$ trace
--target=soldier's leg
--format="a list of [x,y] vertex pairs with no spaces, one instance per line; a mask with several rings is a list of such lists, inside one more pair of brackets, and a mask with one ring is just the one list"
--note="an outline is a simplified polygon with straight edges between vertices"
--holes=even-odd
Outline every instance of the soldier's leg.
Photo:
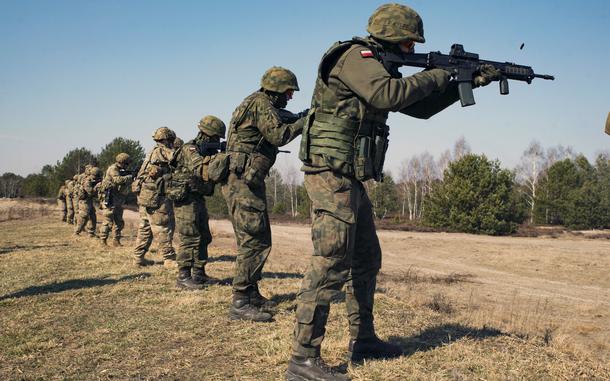
[[233,280],[233,290],[237,292],[243,292],[256,286],[261,277],[263,267],[271,250],[271,233],[266,206],[265,191],[264,186],[254,191],[242,180],[230,175],[229,182],[223,189],[231,217],[238,247],[235,276]]
[[212,236],[209,227],[209,218],[206,205],[204,199],[198,199],[197,204],[196,223],[199,237],[198,250],[194,259],[194,268],[204,268],[208,261],[208,247],[212,240]]
[[125,223],[123,217],[123,212],[124,210],[122,206],[116,206],[113,208],[114,232],[114,237],[115,241],[119,241],[119,243],[122,236],[122,231],[124,227]]
[[88,200],[88,217],[89,221],[88,224],[88,228],[87,230],[90,237],[95,237],[96,234],[97,220],[96,210],[92,200]]
[[83,231],[84,231],[86,225],[89,219],[89,215],[88,206],[86,200],[79,200],[78,203],[78,207],[77,220],[75,230],[75,234],[79,234]]
[[329,172],[305,175],[305,186],[311,200],[314,213],[312,224],[312,237],[314,252],[297,297],[296,323],[294,333],[293,354],[297,356],[316,357],[320,356],[320,347],[324,337],[331,299],[341,290],[346,281],[350,271],[355,239],[355,216],[356,202],[359,191],[356,182]]
[[134,251],[134,256],[136,260],[142,259],[150,247],[153,237],[152,231],[146,207],[142,206],[139,206],[140,223],[139,223],[136,240]]
[[179,268],[192,268],[196,257],[199,244],[199,236],[196,224],[196,204],[190,198],[182,202],[174,202],[174,210],[176,229],[176,231],[180,240],[176,256],[176,261]]
[[168,259],[172,260],[176,258],[176,254],[172,244],[170,228],[169,226],[170,222],[170,213],[172,213],[172,209],[169,200],[165,200],[161,206],[150,214],[150,223],[153,233],[156,237],[158,244],[159,251],[162,255],[164,259]]
[[60,211],[60,213],[61,221],[64,222],[66,221],[67,213],[67,205],[66,200],[62,200],[60,199],[58,200],[58,204]]
[[[346,304],[350,329],[350,335],[352,339],[368,339],[376,337],[373,321],[373,312],[374,294],[376,287],[376,278],[381,266],[381,250],[376,232],[371,203],[366,192],[362,189],[359,200],[357,216],[355,240],[355,247],[350,278],[346,286]],[[359,182],[357,186],[362,186]]]
[[70,198],[66,198],[66,205],[67,211],[66,220],[70,225],[74,224],[74,205],[72,205],[72,197],[68,197]]
[[103,208],[102,211],[103,220],[102,225],[100,229],[100,238],[103,243],[106,244],[108,238],[111,230],[114,225],[113,217],[114,211],[112,208]]

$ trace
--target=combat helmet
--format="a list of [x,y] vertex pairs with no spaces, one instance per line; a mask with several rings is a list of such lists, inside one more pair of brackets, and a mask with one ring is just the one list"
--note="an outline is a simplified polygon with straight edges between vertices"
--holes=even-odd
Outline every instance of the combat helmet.
[[167,127],[161,127],[156,130],[152,136],[155,141],[159,141],[166,140],[172,141],[175,139],[176,135],[172,130]]
[[283,93],[289,90],[299,91],[299,88],[296,76],[292,71],[278,66],[273,66],[264,73],[261,80],[261,86],[263,89],[279,93]]
[[421,17],[414,10],[407,6],[395,3],[390,3],[379,6],[369,18],[367,31],[375,38],[392,43],[397,43],[406,40],[411,40],[421,43],[425,43],[423,24]]
[[119,153],[116,157],[115,159],[117,163],[122,164],[128,164],[131,160],[130,155],[126,153]]
[[207,115],[201,119],[198,125],[199,130],[208,136],[212,137],[217,136],[224,138],[226,131],[226,127],[223,121],[216,117],[211,115]]

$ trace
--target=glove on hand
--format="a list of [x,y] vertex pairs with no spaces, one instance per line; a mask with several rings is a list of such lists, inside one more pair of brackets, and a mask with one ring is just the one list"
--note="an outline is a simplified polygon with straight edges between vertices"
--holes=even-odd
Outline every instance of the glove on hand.
[[501,72],[492,65],[486,64],[482,64],[479,70],[479,74],[475,75],[474,80],[473,78],[473,83],[475,87],[480,87],[485,86],[494,81],[500,80]]

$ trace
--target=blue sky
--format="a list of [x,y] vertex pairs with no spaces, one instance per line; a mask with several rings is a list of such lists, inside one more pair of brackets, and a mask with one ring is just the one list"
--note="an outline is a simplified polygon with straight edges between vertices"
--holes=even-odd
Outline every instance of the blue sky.
[[[222,1],[0,1],[0,173],[11,171],[22,175],[39,171],[43,165],[56,162],[70,149],[83,146],[97,152],[116,135],[138,140],[148,149],[152,146],[151,131],[166,124],[187,141],[196,134],[196,122],[206,114],[215,114],[228,123],[231,113],[244,97],[257,89],[261,74],[272,65],[282,65],[296,72],[301,88],[288,108],[298,112],[309,105],[320,56],[333,42],[365,34],[367,19],[381,1]],[[610,147],[610,138],[602,133],[610,105],[610,1],[427,1],[419,0],[405,3],[418,11],[423,18],[427,43],[415,46],[418,52],[437,50],[447,53],[452,43],[462,43],[467,51],[479,53],[482,58],[530,65],[538,72],[556,75],[556,81],[535,80],[531,85],[511,81],[511,95],[500,96],[496,83],[475,92],[477,105],[463,109],[457,104],[429,120],[421,121],[398,114],[390,116],[391,138],[387,167],[395,173],[403,159],[426,150],[437,156],[463,135],[474,151],[501,160],[505,167],[513,167],[530,141],[539,140],[543,146],[568,145],[590,157]],[[294,153],[280,162],[280,167],[297,166],[298,139],[288,146]]]

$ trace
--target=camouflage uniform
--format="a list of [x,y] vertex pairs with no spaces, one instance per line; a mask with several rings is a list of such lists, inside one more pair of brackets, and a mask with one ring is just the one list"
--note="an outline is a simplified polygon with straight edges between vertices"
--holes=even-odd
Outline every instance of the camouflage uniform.
[[[157,237],[159,251],[166,260],[175,260],[175,252],[172,246],[172,236],[171,221],[173,213],[172,203],[165,195],[165,183],[166,175],[170,173],[169,163],[173,154],[171,146],[159,142],[149,154],[136,177],[134,184],[136,193],[138,193],[138,204],[140,219],[134,251],[134,256],[137,263],[142,261],[153,240],[153,235]],[[173,141],[173,137],[169,140]]]
[[74,224],[74,205],[72,201],[72,194],[74,191],[74,180],[66,180],[66,186],[64,189],[64,196],[66,199],[66,222],[70,224],[70,225]]
[[61,185],[58,191],[57,197],[58,205],[60,209],[61,219],[62,223],[67,221],[67,203],[65,193],[66,193],[66,189],[65,185]]
[[[266,90],[273,86],[267,85],[246,98],[234,112],[230,123],[227,150],[230,156],[230,172],[227,182],[222,187],[222,192],[227,204],[238,247],[235,276],[233,280],[234,299],[236,294],[245,294],[257,289],[257,284],[261,277],[262,270],[271,249],[271,232],[267,210],[265,187],[264,180],[275,161],[279,146],[285,145],[301,134],[304,123],[304,117],[291,124],[284,123],[278,114],[278,109],[285,107],[287,99],[280,99],[285,90],[271,92]],[[265,78],[274,77],[274,71],[284,70],[294,76],[291,72],[280,68],[271,68],[263,78],[263,85]],[[293,81],[296,85],[296,76]]]
[[97,192],[95,188],[101,177],[101,170],[96,167],[89,167],[84,173],[80,175],[77,181],[78,213],[78,217],[75,231],[75,235],[79,235],[85,228],[87,225],[87,231],[90,237],[95,237],[97,221],[95,208],[93,202]]
[[205,173],[211,158],[218,150],[210,150],[202,151],[204,143],[212,142],[217,143],[220,137],[224,137],[226,127],[220,119],[208,115],[201,120],[199,126],[200,132],[196,138],[180,146],[175,153],[171,165],[173,169],[171,184],[168,188],[168,197],[173,199],[176,230],[180,241],[177,252],[176,261],[179,269],[177,282],[177,286],[183,288],[197,289],[202,288],[205,283],[209,283],[210,279],[205,273],[205,268],[208,258],[208,245],[213,241],[208,222],[209,219],[204,196],[211,196],[214,191],[214,184],[208,181],[204,181]]
[[[409,8],[398,4],[389,4],[379,8],[369,21],[371,37],[336,43],[324,55],[320,64],[308,122],[303,133],[299,155],[304,164],[305,180],[304,184],[312,203],[312,237],[314,253],[297,296],[296,324],[294,332],[293,354],[287,375],[287,379],[305,379],[316,374],[317,379],[340,380],[303,359],[319,359],[331,298],[346,285],[346,305],[349,323],[351,360],[356,360],[357,351],[364,358],[379,350],[380,355],[394,356],[400,354],[400,348],[377,339],[373,322],[373,308],[376,277],[381,267],[381,250],[375,228],[371,203],[362,182],[369,179],[381,181],[389,131],[386,121],[391,110],[425,120],[458,100],[457,84],[449,83],[449,73],[438,69],[423,71],[402,79],[397,69],[393,77],[383,66],[379,52],[384,49],[397,49],[396,43],[402,40],[423,41],[423,28],[420,17]],[[406,37],[405,30],[392,31],[395,27],[411,28]],[[395,19],[402,13],[403,20]]]
[[[129,193],[133,177],[125,171],[125,166],[128,165],[129,156],[125,154],[119,154],[117,157],[117,162],[111,165],[107,170],[101,188],[102,196],[102,201],[100,205],[103,217],[103,223],[100,232],[100,238],[105,245],[111,231],[114,227],[114,241],[115,245],[120,245],[121,232],[124,227],[123,212],[123,206]],[[126,159],[122,155],[126,155]]]

